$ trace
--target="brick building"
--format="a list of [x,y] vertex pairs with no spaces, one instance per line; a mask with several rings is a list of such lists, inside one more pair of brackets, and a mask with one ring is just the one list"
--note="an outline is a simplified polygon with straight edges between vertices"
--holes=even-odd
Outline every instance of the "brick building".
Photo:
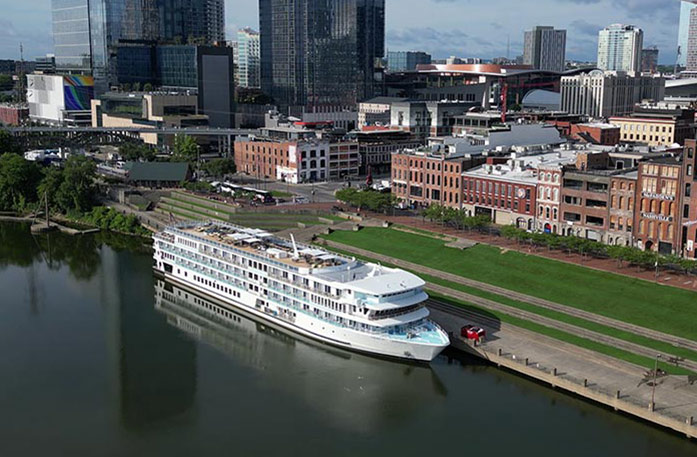
[[0,104],[0,125],[15,126],[20,125],[29,115],[29,109],[27,105],[15,104]]
[[243,138],[235,142],[234,149],[235,164],[238,171],[258,178],[271,179],[292,183],[296,183],[329,179],[329,142],[317,140],[274,140],[266,138]]
[[584,142],[593,144],[611,146],[618,145],[620,142],[620,127],[611,124],[603,123],[582,123],[578,124],[571,124],[569,127],[568,137]]
[[540,232],[557,234],[561,232],[560,219],[561,187],[561,183],[563,175],[563,164],[559,163],[555,164],[541,164],[538,168],[537,191],[537,223],[536,230]]
[[609,222],[607,244],[622,246],[634,246],[634,232],[633,234],[634,223],[633,218],[636,199],[638,173],[636,170],[621,174],[612,176],[610,183],[610,193]]
[[610,117],[609,122],[621,128],[621,141],[626,142],[634,142],[646,144],[650,146],[669,146],[676,143],[682,145],[686,139],[694,137],[695,131],[695,109],[684,109],[674,106],[655,105],[657,106],[637,106],[631,115],[623,117]]
[[697,141],[694,139],[688,139],[685,143],[685,149],[683,158],[682,183],[682,193],[683,198],[681,220],[681,250],[684,257],[697,259],[697,193],[696,176],[697,168]]
[[424,150],[412,151],[405,150],[392,155],[392,172],[393,192],[403,206],[414,207],[427,207],[433,204],[438,204],[461,209],[463,201],[462,192],[462,172],[483,161],[482,157],[474,157],[463,155],[452,155]]
[[581,237],[601,242],[607,242],[606,233],[609,227],[610,183],[613,171],[594,168],[581,160],[577,160],[576,168],[567,169],[562,180],[561,197],[561,219],[564,226],[561,231],[562,235]]
[[683,167],[681,161],[673,156],[640,164],[638,173],[639,203],[635,208],[634,220],[636,241],[639,248],[658,252],[662,254],[671,254],[679,251],[679,238],[682,232],[680,227],[683,186]]

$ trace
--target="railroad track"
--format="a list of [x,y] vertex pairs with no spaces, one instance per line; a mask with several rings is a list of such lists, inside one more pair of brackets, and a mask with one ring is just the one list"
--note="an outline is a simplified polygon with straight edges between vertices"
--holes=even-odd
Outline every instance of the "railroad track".
[[[586,320],[591,322],[631,333],[682,348],[697,351],[697,342],[684,338],[639,326],[553,302],[470,279],[464,277],[423,266],[351,246],[327,240],[328,246],[347,251],[363,256],[419,273],[441,278],[445,280],[499,295],[514,300],[531,304],[546,309],[551,310]],[[454,289],[444,288],[450,293]],[[652,356],[655,357],[655,349]]]

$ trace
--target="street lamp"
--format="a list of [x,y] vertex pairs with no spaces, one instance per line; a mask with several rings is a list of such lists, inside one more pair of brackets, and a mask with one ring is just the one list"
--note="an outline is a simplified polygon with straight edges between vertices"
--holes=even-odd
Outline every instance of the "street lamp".
[[657,354],[657,355],[655,359],[655,363],[653,375],[652,394],[651,402],[650,407],[651,411],[654,411],[655,407],[655,393],[657,377],[658,365],[658,359],[662,357],[661,354]]

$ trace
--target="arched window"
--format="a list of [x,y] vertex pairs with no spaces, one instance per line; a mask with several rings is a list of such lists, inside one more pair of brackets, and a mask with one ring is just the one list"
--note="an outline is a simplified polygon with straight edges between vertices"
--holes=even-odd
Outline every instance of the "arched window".
[[551,190],[552,189],[548,188],[546,190],[546,199],[549,200],[551,199]]
[[553,192],[554,200],[555,202],[559,201],[559,190],[555,188]]

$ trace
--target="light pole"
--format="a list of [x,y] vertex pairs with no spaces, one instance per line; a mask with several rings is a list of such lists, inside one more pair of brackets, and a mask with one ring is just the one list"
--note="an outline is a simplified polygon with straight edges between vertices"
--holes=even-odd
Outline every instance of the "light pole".
[[657,377],[658,365],[658,359],[661,358],[661,354],[657,354],[656,358],[655,359],[655,365],[653,373],[652,395],[650,407],[650,410],[653,412],[655,409],[655,393]]

